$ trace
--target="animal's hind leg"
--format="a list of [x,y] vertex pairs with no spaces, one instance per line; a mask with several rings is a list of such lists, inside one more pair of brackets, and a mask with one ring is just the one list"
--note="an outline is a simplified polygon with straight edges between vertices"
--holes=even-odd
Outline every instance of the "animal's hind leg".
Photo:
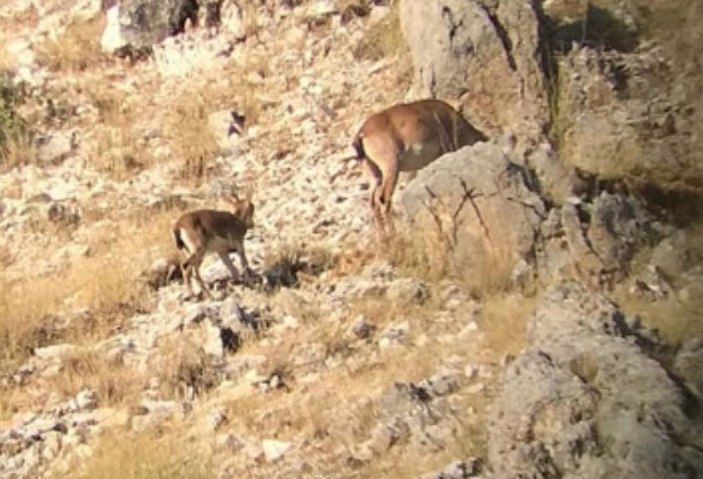
[[183,279],[188,291],[189,295],[191,296],[193,295],[192,282],[192,271],[191,267],[186,259],[180,266]]
[[371,183],[371,191],[369,197],[369,204],[375,225],[378,230],[382,230],[381,214],[379,207],[379,198],[381,191],[382,176],[381,171],[374,163],[366,159],[362,162],[362,166],[364,173],[369,179]]
[[238,254],[240,258],[241,266],[243,270],[243,275],[245,281],[251,277],[252,272],[249,266],[248,261],[246,257],[245,249],[243,240],[242,238],[242,242],[238,249]]
[[227,252],[218,252],[218,255],[229,271],[231,275],[233,281],[235,282],[239,281],[239,273],[234,265],[231,260]]
[[383,180],[380,189],[378,204],[378,206],[384,227],[384,229],[388,236],[393,236],[395,232],[392,218],[390,216],[392,202],[392,198],[398,179],[398,161],[388,162],[385,166],[383,174]]
[[202,291],[209,299],[212,299],[212,296],[201,276],[199,270],[203,260],[205,252],[203,251],[198,251],[191,256],[187,261],[191,272],[194,272],[196,280]]

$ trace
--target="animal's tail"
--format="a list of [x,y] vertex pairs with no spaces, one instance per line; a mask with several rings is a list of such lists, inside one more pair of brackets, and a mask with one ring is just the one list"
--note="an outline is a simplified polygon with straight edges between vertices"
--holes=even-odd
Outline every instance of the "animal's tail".
[[174,226],[172,230],[173,237],[177,248],[180,250],[184,249],[186,246],[181,237],[180,228],[181,227],[175,226]]
[[352,143],[352,147],[354,148],[356,155],[357,160],[362,160],[367,157],[363,147],[362,137],[361,134],[357,134]]

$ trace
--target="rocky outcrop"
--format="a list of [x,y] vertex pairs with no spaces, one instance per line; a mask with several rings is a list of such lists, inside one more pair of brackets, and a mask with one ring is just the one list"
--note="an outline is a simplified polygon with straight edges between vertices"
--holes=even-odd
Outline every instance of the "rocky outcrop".
[[702,439],[700,435],[701,419],[699,399],[671,375],[664,366],[648,356],[648,342],[632,331],[615,305],[577,284],[569,283],[555,287],[546,294],[528,324],[528,350],[508,367],[502,394],[494,405],[494,414],[489,429],[489,461],[495,478],[520,477],[549,478],[594,478],[601,477],[682,478],[697,477],[703,467]]
[[434,96],[442,98],[460,98],[465,115],[482,130],[492,135],[503,132],[511,132],[520,139],[540,137],[548,121],[548,102],[541,62],[538,16],[530,2],[503,1],[497,2],[450,0],[432,0],[423,2],[400,2],[401,26],[409,46],[415,69],[415,86],[418,96]]
[[431,232],[436,231],[451,250],[451,263],[469,277],[480,276],[489,264],[492,270],[499,266],[508,275],[520,264],[531,260],[541,219],[547,215],[543,200],[531,189],[529,171],[511,162],[501,147],[494,143],[480,143],[444,156],[418,173],[416,177],[399,196],[398,209],[412,221]]
[[557,118],[563,162],[602,178],[635,178],[665,185],[696,185],[700,182],[702,167],[693,150],[697,125],[693,119],[684,83],[676,80],[675,68],[660,50],[654,49],[633,54],[614,52],[601,52],[586,47],[573,50],[559,64],[559,114]]
[[110,6],[106,13],[106,25],[101,44],[104,50],[111,52],[127,47],[137,50],[147,49],[168,37],[182,32],[188,19],[191,23],[209,27],[219,24],[222,13],[223,0],[123,0]]
[[552,209],[547,220],[541,224],[540,242],[536,254],[540,279],[546,282],[568,278],[577,278],[592,284],[611,284],[625,277],[629,270],[629,265],[636,252],[659,241],[665,230],[646,209],[642,200],[628,194],[603,191],[592,200],[584,201],[573,198],[563,205]]

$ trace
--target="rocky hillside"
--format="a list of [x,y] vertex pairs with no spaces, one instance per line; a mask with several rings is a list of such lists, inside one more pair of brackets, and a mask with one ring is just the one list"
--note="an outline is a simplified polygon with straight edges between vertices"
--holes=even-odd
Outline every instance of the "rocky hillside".
[[[0,5],[0,431],[0,478],[391,478],[703,478],[703,372],[703,222],[703,99],[701,2],[686,0],[109,0],[20,0]],[[367,198],[369,189],[349,145],[364,118],[394,103],[429,97],[444,98],[490,139],[444,156],[414,175],[402,176],[392,205],[398,234],[386,244],[375,235]],[[186,210],[224,207],[219,197],[233,190],[251,198],[257,210],[245,242],[255,281],[235,282],[214,254],[206,258],[201,274],[215,296],[188,295],[177,266],[182,259],[171,238],[171,225]],[[241,114],[247,119],[241,133],[232,124]]]

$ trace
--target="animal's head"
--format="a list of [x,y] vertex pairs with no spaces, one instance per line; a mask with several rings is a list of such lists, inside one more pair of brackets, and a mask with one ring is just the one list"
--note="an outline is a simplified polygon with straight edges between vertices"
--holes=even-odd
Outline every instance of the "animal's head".
[[240,218],[247,228],[250,229],[254,227],[254,215],[255,207],[251,199],[251,195],[248,193],[246,197],[242,198],[232,191],[228,197],[223,197],[223,200],[230,205],[232,213],[239,218]]

